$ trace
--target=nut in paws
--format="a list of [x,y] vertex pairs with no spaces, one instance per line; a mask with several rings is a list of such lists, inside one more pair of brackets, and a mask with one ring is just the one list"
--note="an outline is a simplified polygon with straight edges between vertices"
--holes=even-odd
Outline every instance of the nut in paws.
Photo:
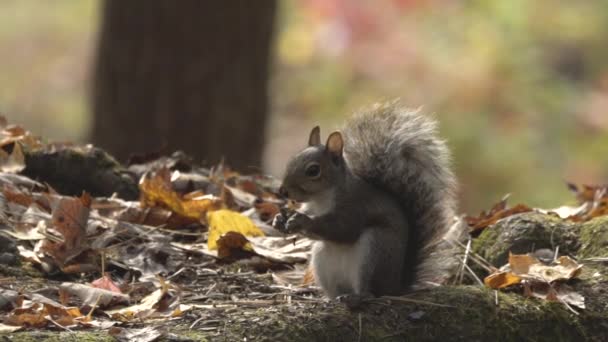
[[278,213],[274,218],[272,224],[273,228],[278,230],[282,232],[285,232],[286,230],[286,224],[287,220],[286,216],[280,213]]
[[296,213],[287,220],[285,227],[286,232],[291,233],[295,233],[299,232],[303,230],[307,230],[310,226],[312,222],[311,218],[305,215],[300,213]]

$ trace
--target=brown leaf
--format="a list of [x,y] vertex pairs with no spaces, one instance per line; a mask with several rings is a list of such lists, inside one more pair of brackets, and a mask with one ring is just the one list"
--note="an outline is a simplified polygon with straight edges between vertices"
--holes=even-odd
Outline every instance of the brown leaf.
[[577,277],[580,273],[583,266],[567,256],[562,256],[557,259],[555,263],[548,265],[540,261],[537,257],[528,254],[522,255],[518,255],[509,253],[508,271],[498,271],[490,275],[483,280],[486,286],[497,289],[507,287],[519,283],[524,280],[536,283],[542,283],[546,284],[553,283],[557,281],[565,281]]
[[91,196],[84,192],[80,198],[74,198],[64,197],[60,199],[57,205],[53,210],[52,215],[52,222],[55,229],[63,236],[66,249],[73,249],[81,246],[86,234],[86,225],[88,220],[91,201]]
[[5,184],[3,190],[4,195],[7,201],[10,202],[16,203],[23,206],[28,207],[35,201],[32,196],[24,193],[16,189],[11,188]]
[[8,173],[17,173],[21,171],[25,168],[25,157],[22,150],[21,144],[16,141],[13,145],[12,153],[8,154],[2,149],[0,149],[0,171]]
[[91,306],[96,304],[103,308],[114,304],[123,303],[127,303],[129,300],[129,296],[121,293],[108,290],[87,285],[74,283],[64,283],[60,285],[60,289],[72,295],[74,295],[81,299],[84,305]]
[[232,231],[228,231],[217,240],[218,257],[223,258],[234,257],[236,253],[240,251],[247,250],[251,251],[251,246],[247,238],[240,233]]
[[499,289],[507,287],[513,285],[521,283],[521,278],[514,274],[510,272],[497,272],[499,273],[494,273],[488,276],[484,280],[484,284],[489,287],[495,289]]
[[260,219],[265,222],[269,222],[279,213],[280,209],[278,205],[274,203],[266,202],[260,199],[254,202],[254,207]]
[[583,204],[582,208],[573,215],[567,217],[568,220],[576,222],[580,222],[587,221],[596,217],[608,215],[608,185],[585,185],[579,186],[569,183],[569,189],[575,193],[580,203]]
[[107,290],[112,292],[121,293],[123,293],[122,292],[118,286],[114,283],[108,273],[106,273],[105,275],[100,278],[95,280],[90,284],[94,287]]
[[506,197],[491,208],[491,210],[487,213],[483,210],[478,217],[470,216],[465,216],[464,220],[469,226],[471,235],[476,236],[480,234],[485,228],[495,223],[499,220],[506,217],[517,214],[532,211],[531,208],[523,204],[519,204],[511,208],[507,208],[507,197]]

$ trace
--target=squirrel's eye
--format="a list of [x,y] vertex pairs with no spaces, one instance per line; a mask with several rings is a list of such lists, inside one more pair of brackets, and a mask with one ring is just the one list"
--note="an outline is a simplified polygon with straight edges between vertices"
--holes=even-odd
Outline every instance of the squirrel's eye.
[[320,176],[321,170],[320,165],[317,163],[312,163],[306,167],[305,174],[308,177],[315,178],[319,176]]

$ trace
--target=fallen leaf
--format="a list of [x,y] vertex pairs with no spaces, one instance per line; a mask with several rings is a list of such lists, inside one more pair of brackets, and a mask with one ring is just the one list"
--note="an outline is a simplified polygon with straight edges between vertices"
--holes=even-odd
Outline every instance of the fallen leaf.
[[293,236],[282,237],[270,237],[266,236],[250,237],[248,239],[252,245],[254,251],[258,254],[273,261],[278,262],[294,264],[297,263],[303,263],[309,260],[312,246],[314,242],[310,239],[292,235]]
[[15,332],[22,329],[22,327],[21,326],[17,326],[9,325],[2,323],[0,323],[0,334],[5,334]]
[[10,173],[18,173],[24,169],[25,169],[25,158],[22,149],[21,144],[17,142],[14,142],[12,152],[9,154],[4,151],[4,149],[0,149],[0,171]]
[[179,305],[180,295],[180,289],[160,278],[161,287],[142,299],[140,303],[123,308],[104,311],[114,319],[122,321],[129,321],[135,319],[140,319],[156,317],[174,317],[181,314],[190,308],[186,306]]
[[[90,211],[91,197],[86,192],[79,198],[61,196],[54,204],[51,218],[52,224],[52,228],[64,238],[59,241],[52,240],[48,237],[42,241],[41,249],[46,255],[50,256],[65,273],[86,271],[92,268],[84,265],[65,265],[71,260],[82,254],[88,248],[82,244],[86,237],[86,229]],[[75,269],[70,272],[70,267]]]
[[205,215],[208,211],[217,209],[221,207],[221,203],[220,199],[212,195],[199,195],[195,197],[183,198],[171,188],[171,177],[169,169],[161,169],[153,175],[145,175],[140,181],[139,185],[141,192],[141,203],[142,207],[153,207],[159,205],[163,206],[180,215],[196,220],[198,220]]
[[510,272],[504,271],[502,272],[494,273],[488,276],[484,280],[484,284],[489,287],[495,289],[499,289],[507,287],[513,285],[521,283],[521,278]]
[[45,297],[34,294],[30,300],[25,300],[20,308],[13,309],[7,316],[3,322],[9,325],[42,328],[49,324],[49,319],[60,324],[65,327],[71,326],[78,323],[77,318],[84,317],[77,307],[67,307],[60,304]]
[[125,303],[129,301],[129,296],[124,294],[103,289],[87,285],[74,283],[63,283],[59,286],[62,290],[81,299],[83,303],[83,305],[92,306],[96,304],[101,307],[106,307],[114,304]]
[[252,251],[251,245],[245,236],[239,233],[230,231],[218,238],[217,243],[218,257],[224,259],[230,257],[234,257],[237,251]]
[[469,226],[471,235],[476,236],[480,234],[485,228],[495,223],[499,220],[506,217],[521,213],[533,211],[534,210],[522,203],[510,208],[507,207],[507,203],[508,195],[498,203],[492,207],[488,213],[484,211],[477,217],[471,216],[465,216],[464,220]]
[[562,302],[583,309],[585,308],[585,300],[582,295],[572,290],[570,287],[562,285],[559,286],[545,283],[534,283],[529,286],[528,296],[550,301]]
[[559,257],[554,265],[546,265],[533,256],[527,255],[516,255],[510,254],[509,259],[509,264],[511,267],[511,272],[524,279],[538,280],[544,282],[553,282],[559,280],[568,280],[579,275],[583,265],[580,265],[570,258],[566,256]]
[[112,292],[121,293],[123,293],[122,292],[118,286],[114,283],[108,273],[106,273],[100,278],[95,280],[90,284],[94,287],[107,290]]
[[119,341],[130,342],[150,342],[154,341],[158,339],[166,333],[161,331],[156,327],[148,326],[143,328],[138,329],[130,328],[112,328],[109,333],[115,338]]
[[240,213],[225,209],[214,211],[207,213],[207,221],[209,224],[208,246],[210,250],[215,250],[218,248],[217,243],[218,239],[223,235],[229,232],[236,232],[241,234],[246,237],[255,236],[263,236],[264,234],[250,219]]
[[0,309],[3,309],[9,305],[13,307],[16,306],[16,303],[19,296],[19,292],[7,289],[0,289]]
[[29,207],[34,201],[33,197],[18,190],[12,188],[5,184],[3,191],[5,197],[7,201],[19,204],[25,207]]
[[80,198],[76,198],[64,197],[60,199],[52,213],[52,221],[54,229],[58,231],[63,236],[66,249],[72,249],[80,247],[86,235],[86,227],[90,209],[91,199],[90,195],[85,192]]
[[608,215],[608,185],[585,185],[579,186],[569,183],[568,185],[571,191],[575,192],[577,198],[582,205],[580,209],[575,213],[567,217],[568,220],[578,222],[587,221],[596,217]]
[[280,211],[279,206],[275,203],[265,202],[262,200],[258,200],[254,202],[254,207],[261,221],[267,222],[272,221],[274,218]]
[[534,283],[540,283],[547,284],[559,281],[565,281],[577,277],[580,273],[583,266],[567,256],[560,256],[554,263],[548,264],[542,262],[536,257],[530,254],[518,255],[510,253],[508,264],[484,279],[485,285],[495,289],[503,288],[520,283],[524,280]]

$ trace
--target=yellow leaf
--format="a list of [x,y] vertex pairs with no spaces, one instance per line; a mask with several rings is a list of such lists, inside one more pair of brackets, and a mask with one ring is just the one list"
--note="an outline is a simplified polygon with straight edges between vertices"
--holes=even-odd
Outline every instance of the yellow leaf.
[[488,276],[484,279],[484,284],[489,287],[494,289],[498,289],[507,287],[511,285],[517,284],[521,282],[521,278],[514,274],[510,272],[498,272],[500,273],[495,273]]
[[183,198],[171,188],[170,171],[166,169],[162,169],[152,176],[143,177],[139,185],[142,195],[141,203],[142,207],[153,207],[159,204],[182,216],[197,220],[201,218],[208,210],[215,210],[221,207],[221,200],[213,195],[202,195],[202,193],[198,193],[187,196]]
[[245,236],[263,236],[264,234],[249,218],[237,212],[225,209],[220,210],[207,212],[207,220],[209,224],[209,229],[208,246],[209,250],[217,250],[217,240],[223,235],[229,232],[237,232]]

